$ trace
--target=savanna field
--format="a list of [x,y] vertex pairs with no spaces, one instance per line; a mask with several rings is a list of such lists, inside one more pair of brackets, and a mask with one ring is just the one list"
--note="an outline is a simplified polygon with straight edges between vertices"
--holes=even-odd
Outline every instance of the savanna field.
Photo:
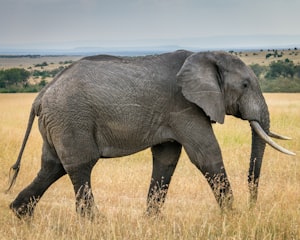
[[144,216],[147,193],[151,175],[152,160],[149,150],[123,158],[99,160],[93,171],[92,180],[93,190],[99,213],[92,222],[78,217],[75,211],[75,200],[72,184],[66,175],[49,188],[37,206],[34,217],[31,221],[22,221],[16,218],[7,206],[24,187],[31,182],[39,169],[42,141],[35,123],[24,154],[20,173],[14,188],[6,195],[5,190],[8,186],[8,177],[9,169],[16,159],[25,131],[31,104],[36,94],[0,94],[0,165],[0,239],[190,239],[300,239],[300,94],[265,94],[271,116],[271,130],[292,137],[291,141],[276,141],[285,147],[295,152],[297,156],[293,157],[282,154],[267,146],[261,174],[259,196],[256,207],[249,211],[247,180],[251,138],[251,132],[248,122],[230,117],[226,118],[225,124],[214,126],[222,151],[225,164],[235,196],[234,211],[222,214],[205,179],[189,160],[184,152],[181,157],[173,178],[165,205],[160,218],[149,218]]

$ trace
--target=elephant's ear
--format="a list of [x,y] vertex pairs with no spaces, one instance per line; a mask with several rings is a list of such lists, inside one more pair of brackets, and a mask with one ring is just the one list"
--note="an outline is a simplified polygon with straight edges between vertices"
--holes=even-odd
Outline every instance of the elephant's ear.
[[187,58],[177,75],[177,84],[181,87],[183,96],[189,101],[194,103],[200,107],[206,114],[212,122],[224,123],[225,111],[224,99],[222,91],[222,72],[220,68],[217,63],[218,62],[216,58],[215,54],[209,52],[207,53],[196,53]]

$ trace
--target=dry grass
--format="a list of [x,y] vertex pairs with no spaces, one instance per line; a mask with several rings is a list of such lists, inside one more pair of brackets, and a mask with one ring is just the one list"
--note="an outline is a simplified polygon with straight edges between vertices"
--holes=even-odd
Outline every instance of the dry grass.
[[14,199],[19,191],[32,181],[39,168],[42,142],[35,124],[23,158],[23,162],[16,186],[8,195],[3,192],[7,187],[8,171],[10,166],[14,163],[22,141],[26,126],[30,106],[35,94],[14,94],[10,95],[0,95],[0,160],[1,164],[0,173],[0,233],[0,239],[163,239],[300,239],[300,166],[299,162],[300,146],[300,94],[265,94],[270,109],[272,129],[277,132],[291,136],[294,140],[287,142],[281,142],[284,146],[298,153],[296,157],[285,156],[267,146],[263,165],[257,206],[252,210],[248,210],[247,173],[250,148],[250,129],[248,123],[229,117],[224,124],[214,126],[222,150],[225,163],[235,196],[235,211],[222,215],[204,178],[183,153],[173,178],[168,197],[161,218],[151,219],[144,217],[146,198],[151,172],[151,156],[148,150],[125,158],[100,160],[93,171],[92,182],[97,206],[101,214],[92,222],[79,218],[75,212],[74,193],[68,177],[63,177],[48,190],[37,207],[34,218],[29,222],[24,222],[17,219],[8,208],[9,203]]

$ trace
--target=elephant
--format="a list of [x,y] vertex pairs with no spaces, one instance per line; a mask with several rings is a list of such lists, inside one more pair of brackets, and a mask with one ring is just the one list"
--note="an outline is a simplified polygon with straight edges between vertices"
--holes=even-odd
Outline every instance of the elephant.
[[252,131],[252,143],[248,181],[251,200],[254,204],[257,198],[260,172],[266,143],[286,154],[295,154],[275,143],[270,137],[285,139],[289,138],[271,132],[268,108],[260,88],[257,78],[251,69],[237,57],[221,51],[194,52],[183,50],[155,55],[133,57],[124,57],[105,55],[89,56],[71,64],[42,89],[33,102],[24,139],[16,162],[11,169],[9,191],[15,182],[20,168],[22,155],[35,118],[38,117],[38,125],[43,141],[41,167],[35,179],[23,190],[9,206],[19,218],[32,216],[35,206],[49,186],[67,173],[74,187],[76,202],[76,211],[82,216],[92,216],[95,205],[91,185],[91,171],[99,158],[111,158],[129,155],[151,147],[153,162],[153,166],[148,195],[146,213],[150,215],[158,215],[165,201],[169,185],[183,147],[191,161],[205,177],[221,209],[232,209],[233,193],[224,166],[221,151],[211,124],[224,122],[225,115],[232,115],[243,120],[248,120]]

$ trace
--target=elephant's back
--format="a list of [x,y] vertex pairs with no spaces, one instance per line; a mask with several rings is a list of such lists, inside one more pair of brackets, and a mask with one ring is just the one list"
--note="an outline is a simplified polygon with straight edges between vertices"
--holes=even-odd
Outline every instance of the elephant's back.
[[82,91],[87,91],[88,94],[91,91],[100,91],[102,88],[109,92],[118,89],[122,89],[122,92],[133,90],[136,92],[139,88],[142,92],[156,88],[156,91],[169,91],[176,83],[176,75],[181,67],[187,56],[191,54],[191,52],[185,51],[177,51],[177,52],[158,55],[154,55],[139,57],[122,57],[107,55],[99,55],[86,57],[74,63],[69,67],[61,72],[47,87],[46,85],[44,92],[50,90],[50,92],[62,92],[66,95],[70,95],[78,94]]
[[150,111],[161,111],[161,109],[152,109],[164,106],[169,107],[172,103],[172,99],[176,90],[176,75],[189,52],[182,51],[173,53],[152,56],[140,57],[119,57],[104,55],[93,56],[84,58],[73,64],[57,76],[46,88],[41,96],[43,104],[49,108],[63,109],[75,108],[79,111],[83,111],[87,108],[98,110],[99,108],[124,105],[131,106],[142,106]]
[[59,75],[46,89],[40,97],[43,109],[49,111],[55,111],[66,112],[71,111],[84,112],[88,109],[92,109],[95,112],[108,111],[112,108],[117,109],[123,109],[119,106],[126,106],[126,108],[137,108],[152,109],[156,102],[159,104],[168,105],[173,94],[174,84],[171,79],[169,70],[163,71],[161,67],[154,63],[147,65],[143,64],[139,64],[135,61],[124,60],[115,59],[99,60],[99,57],[95,57],[96,60],[90,60],[90,58],[86,58],[79,61]]

